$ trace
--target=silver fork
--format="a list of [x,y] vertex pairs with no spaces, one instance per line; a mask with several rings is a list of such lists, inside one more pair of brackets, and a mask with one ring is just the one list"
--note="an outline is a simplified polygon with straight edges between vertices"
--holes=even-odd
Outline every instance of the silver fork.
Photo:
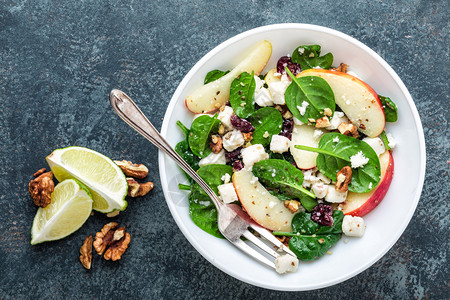
[[[206,183],[181,157],[167,142],[160,134],[129,96],[119,90],[115,89],[110,92],[110,102],[115,112],[128,124],[176,162],[187,174],[193,178],[208,195],[216,206],[218,214],[218,226],[220,231],[224,237],[237,247],[251,256],[270,267],[275,268],[275,260],[271,260],[242,239],[243,236],[249,241],[268,254],[276,259],[280,254],[281,250],[295,257],[295,254],[275,237],[271,232],[257,224],[243,211],[241,207],[235,204],[224,204],[215,193]],[[266,242],[261,239],[251,232],[249,227],[258,233]]]

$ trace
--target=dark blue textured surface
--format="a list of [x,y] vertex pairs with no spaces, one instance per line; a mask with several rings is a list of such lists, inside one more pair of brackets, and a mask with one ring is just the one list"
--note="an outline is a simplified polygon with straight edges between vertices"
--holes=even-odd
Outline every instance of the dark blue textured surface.
[[[347,1],[305,0],[289,4],[285,1],[208,1],[194,0],[184,3],[180,1],[14,1],[0,1],[0,190],[0,298],[25,298],[48,297],[52,298],[131,297],[152,299],[161,298],[266,298],[289,299],[293,296],[313,299],[346,298],[408,299],[415,298],[445,299],[449,297],[448,247],[449,142],[448,138],[449,2],[445,0],[433,1]],[[383,258],[361,274],[334,287],[303,293],[285,293],[266,290],[243,283],[225,274],[203,259],[186,240],[175,224],[165,203],[159,180],[156,149],[127,127],[110,109],[107,98],[110,89],[119,87],[141,103],[141,108],[159,128],[167,103],[184,75],[202,56],[219,43],[243,31],[256,27],[281,22],[298,22],[327,26],[353,36],[379,53],[401,77],[414,99],[423,122],[427,146],[427,170],[425,186],[417,211],[402,237]],[[155,182],[155,188],[147,197],[129,201],[128,209],[116,218],[120,224],[126,225],[132,237],[131,247],[120,262],[113,263],[96,258],[90,273],[83,269],[78,260],[78,251],[85,237],[94,233],[110,219],[97,213],[76,233],[60,241],[34,246],[30,246],[30,229],[36,209],[26,189],[34,171],[46,165],[44,158],[55,149],[71,145],[81,145],[97,150],[113,158],[128,159],[146,164],[150,169],[149,178]]]

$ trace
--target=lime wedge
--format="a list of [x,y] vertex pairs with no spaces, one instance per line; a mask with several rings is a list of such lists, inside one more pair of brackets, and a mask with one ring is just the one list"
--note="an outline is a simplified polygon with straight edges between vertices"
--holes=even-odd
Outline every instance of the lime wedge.
[[61,182],[56,186],[51,196],[51,203],[45,208],[40,207],[37,212],[33,222],[31,244],[36,244],[47,241],[57,240],[66,237],[81,227],[88,218],[92,210],[92,199],[88,190],[75,180],[69,179]]
[[117,210],[124,210],[128,204],[125,200],[128,189],[128,185],[125,176],[119,167],[109,158],[95,151],[82,147],[68,147],[53,151],[46,159],[54,175],[60,182],[66,179],[75,179],[79,181],[87,187],[92,195],[93,203],[93,209],[104,213],[108,213]]

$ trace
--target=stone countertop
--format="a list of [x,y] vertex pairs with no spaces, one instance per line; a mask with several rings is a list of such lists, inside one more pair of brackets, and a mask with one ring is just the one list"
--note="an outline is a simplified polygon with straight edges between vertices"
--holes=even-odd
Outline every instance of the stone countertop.
[[[449,75],[449,2],[445,0],[427,1],[342,1],[308,0],[291,3],[287,1],[172,1],[12,1],[0,1],[0,155],[0,190],[0,298],[111,298],[127,297],[153,299],[268,298],[289,299],[293,296],[312,299],[347,298],[407,299],[416,298],[444,299],[449,296],[448,245],[449,145],[447,124],[449,117],[448,79]],[[399,75],[411,93],[423,121],[427,150],[427,174],[421,200],[408,228],[390,251],[370,268],[346,282],[321,290],[294,293],[271,291],[240,282],[212,266],[188,243],[174,222],[165,203],[159,180],[156,148],[149,145],[114,115],[107,101],[109,91],[117,86],[141,100],[141,107],[159,129],[168,102],[182,78],[201,57],[218,44],[239,33],[258,26],[284,22],[317,24],[339,30],[363,42],[383,57]],[[121,261],[113,263],[96,258],[92,271],[83,270],[78,260],[78,251],[85,237],[98,231],[109,219],[96,212],[77,232],[62,240],[35,246],[30,246],[30,229],[36,210],[28,194],[27,185],[34,172],[46,165],[44,158],[55,149],[72,145],[86,146],[114,158],[127,159],[147,164],[156,187],[148,196],[130,201],[128,209],[117,217],[118,223],[127,225],[132,237],[131,246]]]

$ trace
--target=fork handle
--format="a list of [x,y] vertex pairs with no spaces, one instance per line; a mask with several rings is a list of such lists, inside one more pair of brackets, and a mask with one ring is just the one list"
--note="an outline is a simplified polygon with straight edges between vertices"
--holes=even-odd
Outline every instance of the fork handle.
[[213,190],[208,185],[183,159],[168,143],[161,135],[130,97],[120,90],[114,89],[110,92],[110,102],[114,110],[124,121],[171,158],[192,178],[194,179],[213,201],[216,207],[219,208],[222,204]]

